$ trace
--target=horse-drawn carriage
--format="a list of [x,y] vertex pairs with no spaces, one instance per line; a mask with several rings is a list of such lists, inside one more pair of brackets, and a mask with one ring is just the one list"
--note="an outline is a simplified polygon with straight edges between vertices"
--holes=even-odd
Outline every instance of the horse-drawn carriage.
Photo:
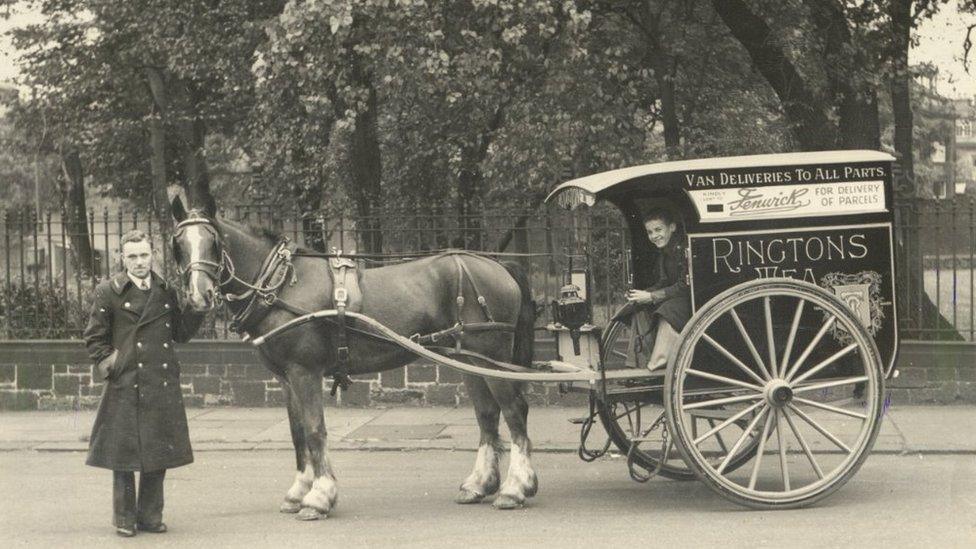
[[[546,201],[572,208],[605,200],[620,209],[631,231],[630,267],[635,287],[647,286],[660,263],[644,232],[643,211],[663,207],[674,217],[686,256],[688,297],[692,312],[663,368],[648,369],[633,347],[644,341],[628,315],[616,314],[606,327],[592,326],[585,277],[564,288],[549,328],[557,340],[557,360],[531,361],[532,305],[524,276],[475,254],[452,252],[350,276],[351,263],[248,236],[242,228],[208,217],[177,214],[180,230],[174,242],[191,300],[202,310],[213,306],[214,295],[227,297],[242,326],[287,390],[299,469],[283,508],[313,518],[329,511],[335,495],[334,478],[324,456],[324,422],[321,418],[321,376],[374,371],[404,364],[419,356],[462,371],[483,433],[475,469],[461,486],[460,502],[478,501],[497,491],[496,507],[518,506],[537,489],[525,429],[526,405],[513,381],[557,382],[590,393],[590,414],[581,420],[580,456],[589,461],[616,445],[637,481],[657,474],[678,480],[700,478],[725,498],[755,508],[787,508],[808,505],[833,493],[854,474],[868,455],[880,428],[885,398],[884,379],[891,374],[897,348],[892,227],[892,156],[872,151],[832,151],[669,162],[610,171],[566,182],[552,191]],[[497,426],[502,412],[512,432],[512,464],[499,492]],[[590,450],[586,440],[598,420],[609,434],[608,443]],[[330,281],[327,288],[303,294],[297,281]],[[239,250],[257,248],[248,261]],[[319,418],[306,412],[318,405]]]

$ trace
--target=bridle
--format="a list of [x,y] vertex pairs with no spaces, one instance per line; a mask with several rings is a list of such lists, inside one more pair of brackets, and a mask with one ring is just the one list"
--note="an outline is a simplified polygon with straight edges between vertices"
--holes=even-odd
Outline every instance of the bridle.
[[[232,259],[226,251],[215,222],[207,217],[196,214],[176,224],[172,245],[175,251],[178,239],[185,228],[194,225],[204,225],[213,237],[220,260],[197,259],[189,262],[184,266],[177,261],[178,270],[185,287],[189,276],[195,270],[203,273],[217,286],[216,301],[224,300],[234,302],[248,299],[262,298],[268,306],[276,300],[278,290],[289,280],[287,276],[274,276],[278,272],[286,273],[293,270],[291,266],[291,250],[288,246],[289,240],[285,238],[278,242],[266,257],[254,283],[247,282],[236,275],[236,270]],[[248,289],[238,294],[223,291],[224,286],[234,282]]]

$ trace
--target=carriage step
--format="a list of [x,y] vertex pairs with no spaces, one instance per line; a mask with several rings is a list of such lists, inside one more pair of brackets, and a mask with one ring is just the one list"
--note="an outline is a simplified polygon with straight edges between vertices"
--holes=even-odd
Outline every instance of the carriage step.
[[586,423],[590,418],[589,416],[581,416],[583,417],[570,418],[568,421],[572,424],[577,425],[581,425]]

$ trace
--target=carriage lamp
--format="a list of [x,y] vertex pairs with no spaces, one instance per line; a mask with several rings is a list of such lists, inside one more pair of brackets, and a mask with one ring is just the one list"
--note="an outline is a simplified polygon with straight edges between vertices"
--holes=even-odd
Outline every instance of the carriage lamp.
[[572,331],[578,332],[580,328],[589,321],[589,309],[586,300],[580,296],[580,288],[574,284],[567,284],[560,289],[559,298],[553,302],[553,306],[554,320]]
[[596,339],[596,327],[590,324],[590,312],[589,305],[585,299],[580,296],[580,288],[573,284],[567,284],[560,289],[559,298],[552,302],[553,323],[547,328],[555,335],[559,359],[580,366],[591,368],[595,367],[599,360],[598,343]]

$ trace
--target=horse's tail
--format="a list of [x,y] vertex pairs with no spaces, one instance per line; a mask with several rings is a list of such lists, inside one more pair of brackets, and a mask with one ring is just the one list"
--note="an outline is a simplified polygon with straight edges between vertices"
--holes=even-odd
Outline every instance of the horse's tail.
[[532,297],[532,289],[525,268],[518,263],[511,261],[502,261],[501,263],[517,283],[520,291],[520,308],[515,328],[515,335],[513,347],[513,363],[525,366],[530,366],[532,362],[535,331],[535,304]]

